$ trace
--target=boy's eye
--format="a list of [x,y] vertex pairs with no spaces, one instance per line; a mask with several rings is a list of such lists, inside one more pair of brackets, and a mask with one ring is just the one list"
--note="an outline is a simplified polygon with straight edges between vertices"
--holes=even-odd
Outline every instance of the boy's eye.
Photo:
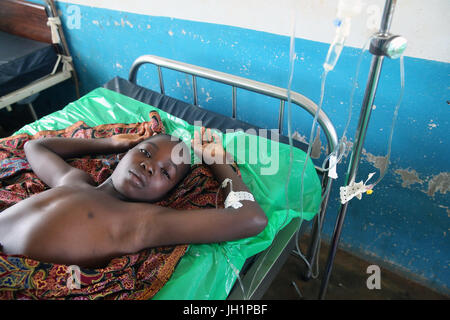
[[170,178],[170,176],[167,170],[163,169],[162,168],[162,172],[169,180]]
[[151,156],[150,152],[149,152],[145,149],[140,149],[140,152],[145,154],[149,159]]

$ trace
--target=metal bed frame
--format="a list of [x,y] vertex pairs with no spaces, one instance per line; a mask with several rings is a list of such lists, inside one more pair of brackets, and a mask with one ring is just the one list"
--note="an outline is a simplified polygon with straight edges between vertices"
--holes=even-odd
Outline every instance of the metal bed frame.
[[[19,103],[24,100],[23,104],[27,104],[30,112],[34,120],[39,120],[32,104],[33,97],[30,102],[26,99],[40,92],[73,77],[77,98],[80,98],[78,83],[78,78],[75,70],[73,66],[72,58],[62,29],[60,26],[56,29],[60,39],[59,43],[53,43],[54,47],[58,46],[61,52],[58,56],[58,59],[52,71],[45,76],[21,88],[0,97],[0,109],[5,108],[11,111],[11,105],[15,103]],[[45,0],[46,4],[40,5],[23,1],[9,1],[7,2],[18,6],[22,5],[35,6],[35,7],[42,6],[44,7],[48,18],[59,18],[55,5],[53,0]],[[50,27],[48,31],[50,34]]]
[[[210,80],[232,86],[232,118],[236,120],[237,110],[237,88],[254,92],[280,100],[278,115],[278,129],[281,136],[285,105],[288,100],[288,91],[283,88],[225,73],[152,55],[144,55],[135,60],[129,72],[129,81],[136,85],[138,69],[145,64],[152,64],[157,66],[161,94],[165,94],[162,67],[187,74],[192,77],[193,89],[193,104],[198,106],[197,87],[196,81],[197,77]],[[236,284],[229,294],[228,299],[260,299],[286,260],[295,245],[295,234],[299,229],[303,232],[306,228],[305,224],[301,222],[300,218],[295,218],[277,234],[271,246],[256,256],[255,260],[241,277],[244,288],[251,289],[244,298],[242,290]],[[319,238],[327,206],[329,193],[323,199],[319,213],[314,219],[311,241],[306,257],[312,266],[317,254]],[[317,120],[327,139],[327,153],[333,152],[337,146],[338,140],[337,134],[332,123],[325,113],[321,110],[318,115]],[[290,97],[291,103],[305,110],[314,117],[318,109],[317,105],[306,97],[296,92],[290,91]],[[322,167],[314,166],[322,178],[322,194],[331,187],[332,180],[324,173]],[[311,274],[304,274],[305,279],[310,278]],[[251,283],[257,283],[253,288],[249,288]]]

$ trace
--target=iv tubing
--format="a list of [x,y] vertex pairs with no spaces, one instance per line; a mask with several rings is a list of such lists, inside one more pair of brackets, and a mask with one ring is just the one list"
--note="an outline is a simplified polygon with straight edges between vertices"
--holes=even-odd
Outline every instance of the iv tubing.
[[[326,79],[329,71],[333,70],[341,54],[347,36],[349,32],[351,21],[350,17],[345,17],[336,30],[335,36],[329,48],[323,67],[324,69],[321,78],[321,84],[320,99],[316,113],[315,113],[311,129],[306,158],[301,177],[300,208],[300,212],[303,213],[303,202],[302,196],[304,192],[304,175],[310,156],[315,135],[318,116],[322,108],[325,92]],[[312,275],[312,278],[318,278],[318,251],[315,256],[316,260],[315,266],[316,265],[317,270],[315,275],[312,269],[313,261],[309,263],[308,259],[302,254],[298,244],[298,229],[296,235],[296,249],[295,253],[304,261]],[[365,49],[369,41],[364,46],[359,59],[357,66],[355,78],[353,82],[353,86],[349,109],[349,115],[344,133],[344,136],[350,122],[351,116],[353,96],[357,82],[357,77],[359,73],[359,69]],[[345,153],[345,144],[341,142],[336,150],[328,155],[322,165],[322,169],[327,172],[331,167],[324,169],[324,165],[331,155],[338,153],[336,164],[337,165]],[[320,209],[318,215],[319,230],[318,235],[319,239],[318,250],[320,250],[320,238],[322,218],[322,210]],[[329,183],[321,200],[321,204],[330,190],[330,185]],[[291,118],[288,118],[288,123],[290,123]]]
[[388,144],[388,151],[386,157],[386,166],[385,171],[381,172],[380,176],[376,182],[372,184],[371,183],[371,188],[375,187],[384,177],[387,171],[387,167],[389,166],[389,162],[391,153],[391,149],[393,136],[395,125],[398,115],[399,108],[404,94],[405,81],[404,64],[403,56],[401,56],[400,59],[400,77],[401,89],[399,98],[397,104],[396,104],[394,113],[392,121],[390,134]]
[[[289,56],[290,60],[289,67],[289,74],[287,92],[288,124],[288,133],[290,156],[289,154],[290,159],[289,164],[288,173],[285,185],[286,205],[286,214],[283,222],[278,230],[276,230],[275,237],[284,226],[288,219],[289,213],[289,204],[288,189],[291,173],[293,161],[293,143],[291,123],[291,112],[292,108],[291,97],[291,90],[293,78],[294,71],[295,49],[295,40],[296,18],[295,13],[293,19],[292,30],[290,40],[290,51]],[[268,250],[266,249],[264,256],[253,277],[250,283],[248,293],[250,294],[255,278],[258,273],[261,266],[267,255]],[[303,221],[303,215],[300,221],[299,229],[297,230],[297,234]],[[270,246],[270,248],[273,244],[273,241]],[[243,298],[247,300],[247,297]],[[318,110],[317,114],[320,112]],[[300,196],[301,199],[302,192]]]
[[337,159],[334,165],[337,165],[342,159],[345,154],[346,154],[347,148],[346,144],[347,138],[346,136],[349,125],[351,121],[353,109],[353,101],[355,92],[358,87],[358,80],[360,69],[364,54],[367,49],[370,42],[371,38],[369,38],[364,45],[360,54],[357,64],[351,92],[350,97],[347,122],[341,138],[335,151],[329,154],[323,161],[322,165],[322,169],[324,172],[329,171],[332,167],[325,168],[325,165],[332,155],[335,155]]
[[[375,96],[382,65],[384,56],[377,55],[373,55],[360,115],[357,131],[355,136],[355,140],[346,179],[346,185],[354,178],[356,174],[369,121],[373,103]],[[325,273],[321,285],[319,295],[319,299],[324,299],[328,285],[341,233],[347,210],[348,202],[340,206],[338,215],[330,244],[330,250],[327,261]],[[380,31],[383,33],[388,33],[392,18],[396,0],[386,0],[380,27]]]

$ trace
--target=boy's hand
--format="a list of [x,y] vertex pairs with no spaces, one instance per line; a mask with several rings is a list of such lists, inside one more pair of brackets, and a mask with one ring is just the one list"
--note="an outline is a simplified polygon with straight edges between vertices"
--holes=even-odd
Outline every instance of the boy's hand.
[[206,129],[202,126],[201,132],[195,131],[194,134],[194,139],[191,140],[191,145],[193,149],[195,154],[207,164],[218,164],[233,163],[233,157],[225,151],[222,145],[222,140],[218,133],[211,133],[211,129]]
[[126,151],[132,148],[141,142],[150,137],[153,135],[158,134],[156,133],[151,134],[151,131],[147,130],[143,130],[145,131],[140,133],[126,134],[122,134],[114,135],[110,137],[112,145],[115,149],[122,150]]

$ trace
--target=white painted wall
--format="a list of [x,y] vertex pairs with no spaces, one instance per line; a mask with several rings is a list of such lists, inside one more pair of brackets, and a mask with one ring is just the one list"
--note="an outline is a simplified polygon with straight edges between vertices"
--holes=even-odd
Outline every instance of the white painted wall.
[[[180,0],[60,0],[64,2],[154,16],[162,16],[188,20],[228,25],[283,35],[292,36],[294,11],[297,14],[295,37],[328,43],[333,39],[334,33],[333,19],[335,19],[338,0],[192,0],[186,1]],[[450,0],[398,0],[392,25],[391,32],[408,38],[409,44],[406,52],[407,56],[446,62],[450,62],[450,41],[449,37],[450,23],[448,16],[450,9]],[[367,23],[380,20],[385,0],[363,0],[363,9],[359,16],[355,17],[352,22],[352,30],[346,44],[353,47],[362,47],[366,40],[375,31],[368,28]]]

